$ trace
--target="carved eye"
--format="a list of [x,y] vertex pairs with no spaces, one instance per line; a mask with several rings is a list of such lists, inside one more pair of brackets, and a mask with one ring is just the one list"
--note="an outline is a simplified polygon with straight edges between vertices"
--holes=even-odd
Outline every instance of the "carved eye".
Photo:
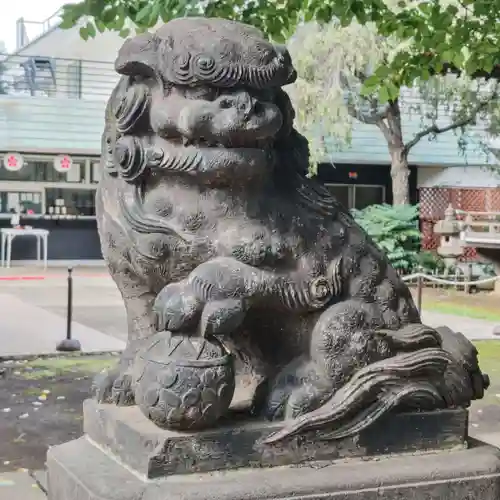
[[200,78],[204,80],[210,80],[213,76],[217,69],[215,61],[211,56],[203,55],[202,54],[194,57],[193,69],[195,74]]
[[231,101],[227,98],[225,98],[221,100],[219,104],[220,104],[220,108],[227,109],[231,107],[232,105]]

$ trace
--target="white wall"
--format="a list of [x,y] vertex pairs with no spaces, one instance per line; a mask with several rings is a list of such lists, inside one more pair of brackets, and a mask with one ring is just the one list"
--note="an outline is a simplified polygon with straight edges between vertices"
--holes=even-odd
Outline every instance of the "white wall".
[[444,171],[446,167],[432,166],[418,166],[417,171],[417,188],[419,188],[426,184],[429,181],[438,174]]
[[61,97],[68,96],[71,83],[71,76],[69,66],[77,60],[81,62],[81,98],[87,100],[95,100],[106,101],[119,78],[114,70],[113,64],[119,49],[125,41],[117,32],[110,32],[98,33],[95,38],[85,41],[79,35],[79,25],[67,30],[56,28],[36,39],[18,52],[12,59],[12,67],[19,73],[18,63],[30,56],[47,56],[55,59],[58,90],[53,96]]
[[80,25],[85,24],[83,21],[76,26],[67,30],[56,28],[36,39],[24,48],[17,52],[20,55],[30,56],[39,55],[49,55],[56,58],[81,59],[89,61],[110,62],[114,62],[117,53],[124,41],[117,32],[113,32],[107,31],[103,33],[97,33],[96,37],[92,39],[84,40],[80,37],[79,31]]

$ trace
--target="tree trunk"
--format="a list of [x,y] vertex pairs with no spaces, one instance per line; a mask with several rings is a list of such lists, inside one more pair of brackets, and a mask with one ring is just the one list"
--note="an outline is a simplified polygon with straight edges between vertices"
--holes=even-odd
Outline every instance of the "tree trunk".
[[393,193],[393,205],[401,205],[410,204],[409,187],[409,176],[408,155],[404,150],[404,146],[402,145],[399,147],[395,147],[390,149],[391,161],[391,173]]

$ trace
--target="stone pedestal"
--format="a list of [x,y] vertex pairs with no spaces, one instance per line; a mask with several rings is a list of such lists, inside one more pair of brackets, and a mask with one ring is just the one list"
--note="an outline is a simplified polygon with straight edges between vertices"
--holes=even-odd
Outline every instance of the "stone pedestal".
[[339,441],[329,441],[327,431],[312,433],[291,439],[279,446],[265,446],[259,440],[281,426],[263,422],[235,421],[217,429],[194,434],[164,431],[157,428],[142,415],[137,408],[119,408],[87,401],[85,405],[85,437],[50,449],[47,462],[48,470],[49,500],[209,500],[252,500],[276,498],[318,499],[417,499],[464,500],[474,498],[492,500],[500,497],[500,451],[478,442],[466,443],[467,415],[466,410],[448,410],[440,412],[392,415],[355,437]]

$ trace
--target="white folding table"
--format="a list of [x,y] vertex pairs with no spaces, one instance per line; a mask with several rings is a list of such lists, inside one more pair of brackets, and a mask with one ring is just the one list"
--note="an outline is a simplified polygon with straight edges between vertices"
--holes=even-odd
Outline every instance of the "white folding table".
[[12,242],[15,237],[21,237],[32,236],[36,237],[37,253],[37,261],[42,260],[42,249],[43,251],[43,262],[44,270],[47,266],[47,255],[49,231],[45,229],[25,228],[3,228],[0,230],[1,234],[1,263],[2,267],[10,268],[12,248]]

